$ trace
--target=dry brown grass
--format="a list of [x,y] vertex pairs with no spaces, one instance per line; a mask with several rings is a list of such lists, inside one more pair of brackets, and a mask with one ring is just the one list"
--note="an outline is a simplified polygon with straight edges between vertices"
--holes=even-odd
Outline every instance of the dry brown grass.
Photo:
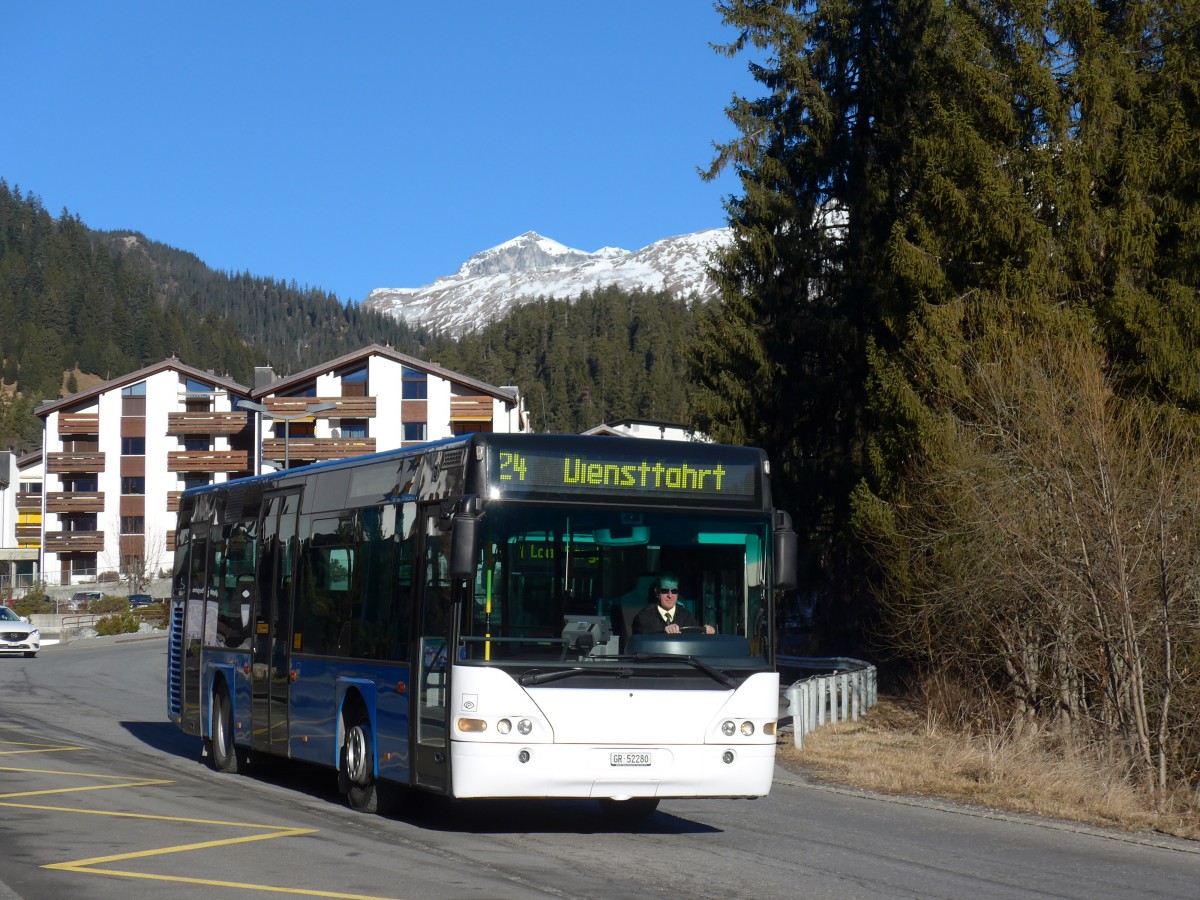
[[1152,831],[1193,839],[1200,838],[1200,811],[1190,804],[1176,804],[1178,811],[1156,811],[1152,802],[1111,767],[1081,755],[1066,757],[1035,738],[963,736],[930,724],[925,712],[914,703],[881,697],[879,705],[858,722],[828,725],[804,738],[804,748],[797,749],[790,734],[780,740],[778,759],[783,766],[817,780],[855,786],[884,793],[944,798],[987,807],[1135,831]]

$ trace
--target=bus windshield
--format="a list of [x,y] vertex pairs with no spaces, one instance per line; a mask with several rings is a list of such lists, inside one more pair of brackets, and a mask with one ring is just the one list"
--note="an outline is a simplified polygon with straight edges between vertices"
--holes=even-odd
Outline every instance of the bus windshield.
[[463,612],[458,659],[470,663],[540,663],[562,659],[600,660],[626,653],[636,614],[654,601],[653,589],[662,574],[674,574],[679,586],[678,603],[702,627],[709,624],[718,634],[746,638],[751,656],[760,656],[766,649],[766,595],[768,581],[769,521],[762,516],[727,516],[675,511],[661,512],[587,508],[578,509],[492,505],[484,516],[482,550],[472,598]]

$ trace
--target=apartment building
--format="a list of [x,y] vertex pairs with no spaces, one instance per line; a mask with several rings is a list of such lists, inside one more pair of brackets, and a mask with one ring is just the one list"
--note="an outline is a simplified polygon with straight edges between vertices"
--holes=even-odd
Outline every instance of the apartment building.
[[257,443],[262,448],[259,471],[370,453],[477,431],[504,433],[528,431],[528,419],[517,387],[497,387],[375,343],[363,349],[284,378],[276,378],[270,369],[258,369],[251,403],[243,407],[255,411]]
[[36,580],[40,555],[42,472],[40,451],[21,455],[10,451],[0,451],[0,602],[17,590],[28,587]]
[[129,576],[152,577],[171,568],[179,494],[186,488],[312,462],[354,456],[472,431],[527,431],[527,418],[517,388],[498,388],[377,344],[293,375],[278,379],[270,369],[258,369],[253,388],[171,358],[58,400],[44,403],[35,411],[43,421],[40,573],[51,584],[71,584]]
[[253,434],[247,414],[235,405],[248,397],[251,389],[231,379],[189,366],[173,357],[64,398],[42,404],[35,412],[43,420],[42,575],[49,583],[68,584],[132,574],[151,577],[171,567],[178,495],[189,486],[242,476],[253,472]]

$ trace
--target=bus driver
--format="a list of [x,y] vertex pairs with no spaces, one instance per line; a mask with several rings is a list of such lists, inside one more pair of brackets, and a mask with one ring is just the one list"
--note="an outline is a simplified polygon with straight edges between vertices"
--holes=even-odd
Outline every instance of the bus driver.
[[[632,634],[654,634],[658,633],[679,634],[685,628],[700,628],[699,624],[693,615],[686,609],[678,605],[679,587],[679,579],[674,573],[664,572],[659,575],[653,588],[651,602],[636,615],[632,623]],[[712,625],[703,625],[703,631],[707,634],[716,634]]]

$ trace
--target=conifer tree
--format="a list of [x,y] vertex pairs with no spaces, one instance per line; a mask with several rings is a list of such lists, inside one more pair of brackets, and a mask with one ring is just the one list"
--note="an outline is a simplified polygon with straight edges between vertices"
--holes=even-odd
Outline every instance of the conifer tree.
[[701,387],[697,425],[722,439],[762,444],[777,462],[779,499],[793,508],[827,579],[863,596],[862,568],[846,556],[857,517],[872,517],[877,503],[902,500],[912,464],[937,453],[940,415],[963,403],[959,345],[982,329],[1008,327],[988,318],[988,308],[1024,310],[1036,322],[1039,308],[1073,307],[1099,324],[1129,390],[1195,405],[1200,387],[1196,354],[1198,250],[1197,3],[1098,4],[1084,0],[929,4],[915,0],[728,0],[717,7],[739,37],[724,49],[732,56],[749,50],[762,97],[735,97],[728,111],[741,136],[719,147],[710,175],[731,166],[741,178],[742,192],[727,204],[735,241],[715,266],[725,302],[704,318],[691,363]]

